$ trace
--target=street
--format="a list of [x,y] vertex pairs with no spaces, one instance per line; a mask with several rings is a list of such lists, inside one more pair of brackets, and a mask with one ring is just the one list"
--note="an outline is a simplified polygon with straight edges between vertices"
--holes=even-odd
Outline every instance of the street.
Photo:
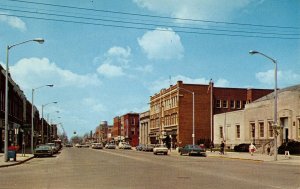
[[245,189],[256,188],[268,189],[269,188],[296,189],[300,188],[300,171],[299,166],[286,165],[249,161],[233,160],[221,158],[205,157],[194,157],[174,155],[154,155],[150,152],[143,152],[131,150],[95,150],[87,148],[65,148],[57,155],[51,158],[35,158],[21,165],[10,167],[0,169],[0,188],[21,188],[25,189],[34,188],[41,189],[45,188],[49,189],[102,188],[110,188],[114,189],[119,188],[178,188],[220,188],[224,189],[241,188]]

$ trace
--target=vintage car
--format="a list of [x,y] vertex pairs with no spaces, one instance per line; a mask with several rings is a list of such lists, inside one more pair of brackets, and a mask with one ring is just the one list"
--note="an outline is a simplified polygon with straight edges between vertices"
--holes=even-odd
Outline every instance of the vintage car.
[[153,148],[153,153],[154,155],[161,154],[167,155],[168,153],[168,148],[164,145],[158,145]]

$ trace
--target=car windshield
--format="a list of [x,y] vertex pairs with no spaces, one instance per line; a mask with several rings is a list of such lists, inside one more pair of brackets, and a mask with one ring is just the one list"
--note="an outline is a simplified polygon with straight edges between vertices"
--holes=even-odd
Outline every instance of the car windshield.
[[51,149],[51,147],[46,145],[43,145],[39,146],[35,149],[42,150],[46,150]]

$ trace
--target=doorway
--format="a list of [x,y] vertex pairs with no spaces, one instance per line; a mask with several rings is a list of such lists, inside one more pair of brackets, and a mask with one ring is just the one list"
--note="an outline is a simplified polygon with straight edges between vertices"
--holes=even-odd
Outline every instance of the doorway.
[[282,129],[283,127],[283,142],[288,142],[289,130],[288,123],[288,119],[287,117],[285,118],[280,118],[281,124]]

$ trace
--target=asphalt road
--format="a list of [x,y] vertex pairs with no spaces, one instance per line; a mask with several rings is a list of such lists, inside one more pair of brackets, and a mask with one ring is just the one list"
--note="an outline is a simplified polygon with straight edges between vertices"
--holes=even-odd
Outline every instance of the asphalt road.
[[52,158],[35,158],[21,165],[10,167],[0,169],[0,188],[31,189],[87,189],[91,188],[114,189],[142,189],[163,188],[194,189],[192,188],[231,189],[239,188],[246,189],[300,189],[300,166],[282,165],[268,163],[240,160],[233,160],[221,158],[206,157],[194,157],[174,155],[154,155],[150,152],[139,152],[131,150],[96,150],[84,148],[65,148],[60,154]]

